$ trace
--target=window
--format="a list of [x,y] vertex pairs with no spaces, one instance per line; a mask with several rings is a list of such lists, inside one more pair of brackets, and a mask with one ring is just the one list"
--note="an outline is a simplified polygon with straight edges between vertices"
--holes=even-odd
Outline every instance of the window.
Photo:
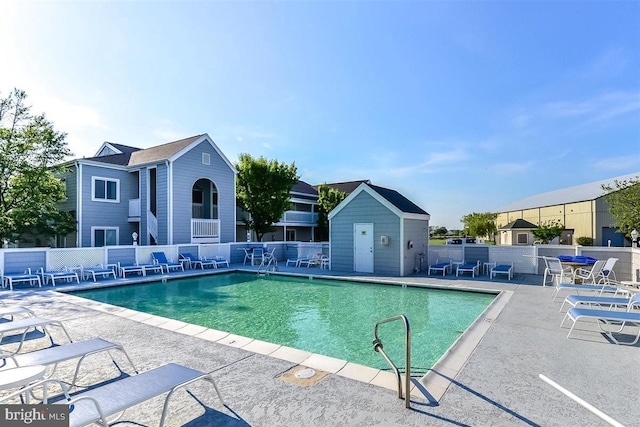
[[119,231],[117,227],[104,227],[100,228],[96,227],[92,227],[92,247],[101,247],[105,246],[118,245],[118,233]]
[[92,187],[93,191],[92,196],[92,201],[112,202],[119,203],[119,180],[106,178],[92,177]]
[[287,229],[286,232],[286,241],[296,241],[296,230],[294,229]]
[[528,244],[528,234],[526,233],[517,233],[517,244]]
[[202,164],[206,165],[210,165],[210,154],[206,153],[202,153]]

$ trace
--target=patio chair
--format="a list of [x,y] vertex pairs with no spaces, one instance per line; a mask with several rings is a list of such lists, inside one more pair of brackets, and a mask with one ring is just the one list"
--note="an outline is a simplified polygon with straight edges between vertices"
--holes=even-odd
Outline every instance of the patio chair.
[[458,277],[462,272],[462,274],[466,272],[471,272],[473,278],[475,275],[479,274],[480,265],[480,261],[479,260],[475,263],[470,262],[466,262],[458,267],[456,270],[456,277]]
[[41,277],[45,285],[47,285],[50,278],[53,287],[55,287],[55,280],[66,280],[70,282],[74,280],[79,284],[80,281],[77,272],[67,270],[66,267],[62,270],[58,270],[44,271],[44,268],[39,268],[38,273]]
[[82,267],[82,271],[83,279],[87,279],[91,277],[95,283],[97,280],[97,276],[109,277],[111,274],[113,277],[113,279],[116,279],[116,272],[114,268],[109,268],[105,267],[101,264],[98,266],[86,267]]
[[243,261],[243,265],[245,265],[247,260],[251,261],[252,257],[252,250],[249,248],[243,248],[245,254],[244,257]]
[[513,276],[513,263],[509,264],[499,264],[494,267],[490,270],[490,278],[493,279],[498,274],[503,274],[507,275],[509,281],[510,280],[511,280]]
[[[578,320],[585,319],[592,319],[596,320],[601,331],[605,333],[610,340],[616,344],[627,345],[635,345],[640,338],[640,327],[634,341],[620,341],[612,334],[622,332],[625,326],[630,325],[640,326],[640,312],[632,312],[632,307],[640,305],[640,294],[636,294],[630,300],[625,311],[605,310],[582,308],[572,308],[568,310],[561,324],[562,328],[567,319],[574,321],[567,336],[569,338]],[[617,330],[609,329],[607,326],[618,326]]]
[[597,283],[597,277],[599,277],[606,262],[605,260],[598,260],[589,268],[581,267],[574,270],[573,275],[573,281],[576,282],[580,280],[583,284],[590,283],[594,284]]
[[19,367],[36,365],[53,366],[47,377],[53,376],[58,364],[64,362],[75,359],[80,359],[77,364],[71,385],[75,386],[78,375],[81,365],[85,358],[91,355],[107,352],[116,367],[122,372],[122,370],[113,358],[110,352],[116,350],[122,352],[132,367],[134,372],[138,373],[136,368],[131,359],[122,346],[105,340],[101,338],[95,338],[84,340],[33,351],[28,353],[11,355],[3,358],[0,368],[0,375],[3,369],[8,369]]
[[437,259],[435,264],[429,266],[428,271],[428,275],[430,275],[432,271],[438,272],[441,271],[443,276],[443,277],[447,274],[451,274],[452,264],[450,259],[448,262],[441,262]]
[[253,248],[253,249],[251,253],[251,264],[252,266],[258,264],[258,265],[262,265],[264,261],[264,256],[265,254],[263,249],[261,248]]
[[608,283],[613,276],[613,280],[617,280],[613,268],[619,258],[608,258],[600,273],[596,278],[598,281],[598,283]]
[[218,256],[214,256],[214,258],[210,259],[211,260],[205,258],[205,261],[210,261],[214,263],[215,268],[217,268],[221,266],[226,265],[226,267],[229,267],[229,262],[225,258]]
[[[99,423],[105,426],[109,425],[107,418],[120,413],[134,406],[167,393],[164,403],[159,426],[163,427],[166,420],[170,400],[176,390],[183,388],[199,380],[205,380],[211,383],[224,406],[224,402],[211,372],[207,373],[173,363],[165,365],[84,391],[75,395],[69,400],[62,399],[54,404],[73,405],[73,411],[70,411],[69,418],[70,426],[85,426],[92,423]],[[43,382],[53,382],[49,379],[32,384],[21,390],[22,393],[30,391],[42,386]],[[63,389],[67,396],[66,386],[62,383],[58,382]],[[43,404],[49,404],[45,400]]]
[[[546,286],[547,280],[547,274],[551,277],[553,283],[559,284],[562,283],[573,282],[573,271],[571,267],[567,267],[563,266],[561,261],[557,258],[549,257],[544,256],[543,259],[545,263],[546,267],[544,272],[543,281],[543,286]],[[565,277],[568,280],[565,282]]]
[[276,266],[277,264],[277,260],[274,254],[276,249],[277,248],[271,248],[273,249],[269,252],[270,251],[263,252],[262,260],[261,261],[260,266],[269,265],[267,264],[272,263],[275,261]]
[[146,276],[146,271],[145,266],[136,264],[129,264],[123,265],[119,263],[118,264],[118,268],[120,272],[120,276],[123,278],[126,278],[126,274],[129,273],[138,273],[143,276]]
[[167,259],[164,252],[152,252],[152,258],[153,262],[165,268],[168,274],[171,269],[176,270],[180,270],[184,271],[184,267],[183,263],[179,262],[173,262]]
[[15,273],[3,273],[0,269],[0,274],[2,277],[2,287],[5,288],[8,286],[13,292],[13,284],[22,282],[23,283],[28,283],[32,286],[37,283],[40,288],[42,286],[42,282],[40,276],[36,274],[32,274],[31,269],[27,268],[23,274]]
[[71,343],[73,341],[66,330],[64,326],[60,321],[36,317],[30,317],[0,324],[0,344],[6,334],[10,334],[15,335],[15,333],[22,333],[18,347],[15,351],[5,353],[8,354],[14,354],[19,353],[26,339],[26,336],[29,330],[41,327],[46,335],[48,335],[51,342],[53,345],[53,340],[51,335],[46,328],[49,326],[57,326],[61,328]]

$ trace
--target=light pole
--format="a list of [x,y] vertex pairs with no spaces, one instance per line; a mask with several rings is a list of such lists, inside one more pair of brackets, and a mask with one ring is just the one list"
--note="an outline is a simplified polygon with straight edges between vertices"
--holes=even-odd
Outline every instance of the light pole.
[[635,228],[630,234],[631,234],[632,242],[632,247],[638,247],[638,232]]

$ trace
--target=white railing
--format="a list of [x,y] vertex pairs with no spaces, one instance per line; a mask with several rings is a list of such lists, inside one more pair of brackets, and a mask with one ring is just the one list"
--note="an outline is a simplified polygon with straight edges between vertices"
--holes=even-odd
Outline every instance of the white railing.
[[134,217],[139,218],[141,215],[141,207],[140,200],[139,198],[137,199],[130,199],[129,202],[129,215],[127,215],[131,218]]
[[191,218],[191,234],[192,238],[219,238],[220,221],[216,219],[201,219]]
[[156,241],[157,243],[158,237],[158,221],[155,215],[149,210],[148,212],[147,210],[147,228],[148,232]]
[[299,211],[286,211],[280,221],[284,223],[302,223],[306,224],[313,225],[317,224],[318,218],[318,213]]

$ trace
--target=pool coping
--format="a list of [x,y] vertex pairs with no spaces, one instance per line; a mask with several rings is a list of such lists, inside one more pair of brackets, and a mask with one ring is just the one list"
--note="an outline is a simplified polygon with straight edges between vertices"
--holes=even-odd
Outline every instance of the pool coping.
[[[344,360],[217,330],[135,310],[96,301],[66,293],[81,290],[101,289],[109,287],[133,285],[218,274],[238,272],[255,273],[255,271],[239,268],[213,270],[186,275],[166,276],[150,276],[121,280],[116,282],[100,283],[89,282],[81,285],[69,285],[45,291],[60,295],[68,302],[145,324],[270,357],[338,375],[346,378],[396,391],[398,387],[397,377],[394,373],[373,368]],[[513,291],[476,288],[457,285],[430,284],[405,282],[398,278],[384,279],[367,277],[339,276],[282,272],[269,272],[274,275],[299,277],[313,279],[340,280],[358,283],[369,283],[430,289],[494,294],[496,298],[490,303],[469,327],[453,343],[421,379],[411,378],[410,397],[425,399],[432,404],[438,403],[482,339],[511,297]]]

